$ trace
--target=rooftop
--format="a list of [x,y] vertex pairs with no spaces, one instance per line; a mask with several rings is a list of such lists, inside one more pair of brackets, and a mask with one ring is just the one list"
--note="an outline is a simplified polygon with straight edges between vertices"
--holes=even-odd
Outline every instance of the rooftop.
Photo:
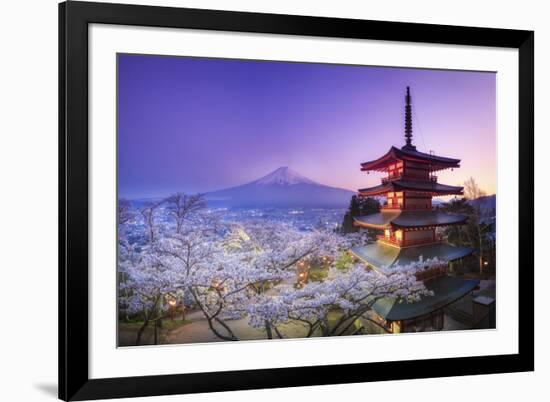
[[446,185],[431,181],[412,181],[399,179],[399,180],[390,181],[374,187],[360,189],[358,190],[361,195],[368,196],[380,195],[388,192],[408,190],[422,192],[427,192],[436,195],[462,195],[463,187]]
[[373,309],[381,316],[388,321],[397,321],[417,318],[443,308],[464,296],[476,288],[479,284],[479,280],[465,279],[445,275],[430,279],[424,282],[426,287],[434,292],[434,296],[423,296],[419,302],[409,303],[388,298],[380,299],[373,305]]
[[394,146],[392,146],[388,152],[380,158],[367,162],[361,163],[361,171],[387,171],[388,166],[398,161],[406,160],[416,162],[430,164],[430,171],[435,171],[450,168],[456,168],[460,167],[460,159],[449,158],[421,152],[405,146],[400,149]]
[[418,211],[384,210],[380,212],[363,216],[356,217],[355,221],[360,226],[377,229],[383,229],[390,226],[394,226],[402,228],[407,228],[429,226],[443,226],[464,223],[467,219],[467,215],[450,214],[434,210]]
[[436,258],[443,261],[453,261],[470,255],[474,249],[467,247],[457,247],[444,243],[438,243],[413,247],[400,248],[385,244],[381,242],[377,242],[367,245],[354,247],[349,251],[358,258],[378,269],[383,270],[390,268],[393,266],[400,265],[404,266],[417,261],[421,258],[425,260]]

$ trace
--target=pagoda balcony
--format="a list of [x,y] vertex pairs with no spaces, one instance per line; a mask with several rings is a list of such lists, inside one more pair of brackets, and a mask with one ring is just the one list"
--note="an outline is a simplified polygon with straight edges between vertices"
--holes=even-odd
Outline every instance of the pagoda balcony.
[[379,241],[390,245],[394,245],[399,247],[401,246],[401,242],[398,240],[397,240],[395,236],[389,236],[381,235],[377,235],[376,238]]
[[383,243],[401,248],[440,243],[444,240],[441,235],[437,235],[432,239],[422,239],[408,240],[398,239],[394,236],[377,235],[376,238]]
[[380,206],[380,210],[393,210],[414,211],[430,211],[434,208],[430,205],[410,205],[405,207],[398,205],[392,205],[384,204]]
[[384,177],[381,180],[382,184],[386,184],[392,181],[396,180],[400,180],[406,178],[404,175],[400,174],[401,175],[392,175]]
[[391,206],[387,204],[384,204],[380,206],[380,210],[400,210],[402,209],[401,206]]
[[380,180],[382,184],[387,184],[392,181],[396,180],[417,181],[429,181],[435,183],[439,182],[438,181],[438,176],[436,175],[430,174],[428,177],[421,175],[405,174],[402,174],[398,175],[392,175],[384,177]]

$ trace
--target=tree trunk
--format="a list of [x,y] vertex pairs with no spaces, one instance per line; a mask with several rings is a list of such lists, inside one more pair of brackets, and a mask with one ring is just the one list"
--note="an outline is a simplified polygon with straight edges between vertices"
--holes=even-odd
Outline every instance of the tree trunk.
[[269,339],[273,339],[273,335],[272,333],[271,326],[268,320],[265,320],[265,326],[268,340]]
[[282,334],[280,332],[276,326],[273,327],[273,328],[279,339],[283,339],[284,338]]
[[322,326],[321,324],[322,335],[325,337],[327,337],[331,335],[330,333],[328,321],[327,319],[323,319]]
[[230,336],[226,336],[222,334],[218,331],[215,328],[213,324],[213,319],[210,317],[205,317],[207,318],[207,322],[211,331],[219,338],[223,340],[230,341],[236,341],[238,340],[234,335],[231,331]]
[[161,324],[161,320],[160,318],[156,320],[154,324],[154,338],[153,342],[155,346],[156,345],[158,344],[158,334],[159,328]]
[[139,346],[141,343],[142,336],[147,326],[148,326],[149,321],[146,317],[143,324],[138,331],[136,339],[136,346]]
[[480,249],[479,255],[480,273],[481,274],[483,274],[483,250],[482,235],[481,231],[478,226],[479,245],[479,251]]

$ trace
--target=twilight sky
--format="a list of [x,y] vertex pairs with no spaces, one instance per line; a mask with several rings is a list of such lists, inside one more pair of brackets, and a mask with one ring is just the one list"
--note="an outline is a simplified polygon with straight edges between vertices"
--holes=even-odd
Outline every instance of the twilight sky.
[[352,190],[378,184],[380,175],[360,173],[360,163],[380,157],[392,146],[404,146],[404,98],[406,85],[411,87],[413,114],[413,141],[418,150],[461,159],[461,169],[439,172],[439,182],[459,186],[471,175],[488,194],[496,193],[496,74],[490,73],[258,61],[130,55],[118,55],[118,178],[119,196],[129,198],[164,196],[174,192],[205,192],[242,184],[256,179],[282,166],[288,166],[307,177],[320,183]]

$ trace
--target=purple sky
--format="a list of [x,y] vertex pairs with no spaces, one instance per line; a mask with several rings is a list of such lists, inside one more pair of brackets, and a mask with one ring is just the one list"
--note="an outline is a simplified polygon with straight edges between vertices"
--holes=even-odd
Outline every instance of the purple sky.
[[282,166],[288,166],[314,181],[333,186],[354,190],[379,183],[379,175],[361,173],[359,163],[382,156],[393,144],[400,147],[404,144],[404,95],[406,85],[411,87],[413,111],[413,142],[419,150],[462,159],[462,168],[439,173],[440,182],[459,186],[471,175],[488,194],[496,192],[496,74],[485,73],[338,65],[130,55],[118,55],[118,180],[119,196],[129,198],[163,196],[173,192],[205,192],[241,184],[254,180]]

